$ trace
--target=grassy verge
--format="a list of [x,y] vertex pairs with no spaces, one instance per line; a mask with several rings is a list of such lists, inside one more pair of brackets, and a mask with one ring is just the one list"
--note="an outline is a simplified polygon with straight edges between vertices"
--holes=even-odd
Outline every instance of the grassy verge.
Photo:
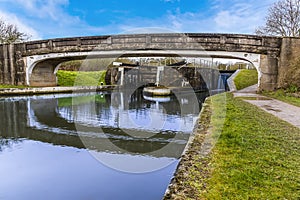
[[0,89],[13,88],[28,88],[28,86],[23,86],[9,85],[0,85]]
[[105,71],[86,72],[78,71],[68,71],[60,70],[57,72],[58,84],[60,86],[93,86],[100,85],[101,82],[105,84]]
[[[105,86],[105,71],[81,72],[83,71],[69,71],[59,70],[57,73],[58,86],[96,86],[101,84],[102,82]],[[24,86],[6,85],[0,85],[0,89],[11,88],[28,88],[28,86]]]
[[[195,144],[188,153],[189,164],[183,164],[184,167],[179,168],[178,174],[173,189],[171,199],[279,199],[295,199],[299,198],[300,194],[299,188],[300,184],[300,139],[299,141],[300,130],[281,120],[239,99],[234,99],[231,94],[227,94],[226,115],[224,125],[220,126],[222,120],[215,116],[215,120],[211,119],[212,133],[213,136],[218,129],[222,129],[222,133],[212,151],[208,156],[204,157],[200,155],[198,150],[202,143],[200,136],[195,137]],[[211,105],[213,111],[208,111],[213,117],[218,106],[219,105]],[[208,131],[202,128],[198,130],[200,135],[206,134]],[[217,95],[211,98],[219,98]]]
[[234,82],[236,86],[237,90],[239,90],[255,84],[257,84],[258,80],[258,74],[256,70],[249,70],[243,69],[245,70],[241,70],[238,75],[234,78]]
[[267,96],[283,101],[287,103],[289,103],[293,105],[298,106],[300,107],[300,98],[297,96],[295,96],[295,93],[290,93],[282,89],[279,90],[271,92],[263,92],[263,95]]

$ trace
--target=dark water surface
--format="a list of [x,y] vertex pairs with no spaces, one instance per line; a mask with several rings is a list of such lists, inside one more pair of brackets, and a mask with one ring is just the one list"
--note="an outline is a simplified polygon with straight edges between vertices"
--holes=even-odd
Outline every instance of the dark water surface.
[[0,200],[29,199],[161,199],[175,171],[180,156],[193,129],[199,113],[200,105],[206,94],[187,94],[157,99],[143,96],[139,90],[131,94],[127,92],[90,93],[74,94],[46,95],[41,96],[0,98]]

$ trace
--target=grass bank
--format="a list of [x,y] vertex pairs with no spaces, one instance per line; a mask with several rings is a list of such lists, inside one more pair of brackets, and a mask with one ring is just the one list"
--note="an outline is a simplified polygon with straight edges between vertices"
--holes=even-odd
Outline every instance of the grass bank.
[[[96,86],[101,85],[102,82],[104,86],[105,84],[105,76],[106,72],[104,71],[93,71],[89,72],[77,71],[72,71],[58,70],[57,75],[58,86]],[[28,88],[28,86],[24,86],[6,85],[0,85],[0,89],[11,88]]]
[[9,85],[0,85],[0,89],[14,88],[28,88],[28,86],[23,86]]
[[[245,102],[241,99],[232,97],[232,94],[226,94],[226,118],[222,127],[221,119],[218,116],[218,110],[221,104],[211,104],[206,107],[205,116],[206,122],[211,122],[210,126],[214,128],[209,130],[208,125],[198,127],[198,134],[195,138],[194,143],[191,147],[178,170],[178,175],[174,180],[174,184],[171,188],[171,193],[165,199],[298,199],[300,196],[300,192],[299,188],[300,184],[300,139],[299,141],[300,130],[281,120]],[[206,156],[199,154],[203,140],[210,131],[213,136],[221,129],[222,132],[210,154]],[[222,99],[218,96],[213,96],[212,99],[221,103]],[[209,121],[209,115],[213,116]],[[184,163],[185,158],[188,162]]]
[[258,83],[258,75],[257,70],[250,70],[242,69],[234,79],[234,82],[236,86],[237,90],[239,90],[247,87]]
[[57,74],[58,86],[96,86],[101,84],[101,83],[105,84],[105,71],[94,71],[90,72],[76,71],[70,71],[58,70]]
[[287,90],[280,89],[275,91],[269,92],[263,92],[263,95],[283,101],[287,103],[289,103],[293,105],[298,106],[300,107],[300,93],[298,92],[291,92]]

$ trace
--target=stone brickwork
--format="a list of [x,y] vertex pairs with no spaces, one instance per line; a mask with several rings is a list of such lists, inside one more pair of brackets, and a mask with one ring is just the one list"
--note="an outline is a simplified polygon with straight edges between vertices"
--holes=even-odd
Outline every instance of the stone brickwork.
[[[252,53],[261,55],[259,70],[261,75],[260,80],[260,90],[272,90],[278,87],[278,81],[285,70],[284,66],[288,66],[289,56],[295,56],[299,55],[298,48],[300,44],[294,43],[297,39],[292,39],[276,37],[264,37],[252,35],[223,34],[185,33],[167,33],[165,34],[141,34],[119,35],[103,36],[63,38],[26,42],[18,44],[8,45],[0,45],[0,83],[4,84],[46,86],[54,86],[56,82],[54,71],[59,63],[66,61],[85,57],[83,53],[94,51],[106,53],[103,57],[111,55],[115,52],[122,53],[122,56],[155,56],[157,50],[163,51],[165,56],[176,56],[171,50],[182,51],[206,52],[209,58],[209,52],[219,51],[222,52],[245,52],[245,61],[247,55]],[[28,67],[29,59],[39,54],[40,59],[32,63]],[[33,68],[28,71],[29,67]],[[73,53],[72,56],[67,55]]]
[[195,50],[218,51],[247,52],[250,53],[266,54],[275,56],[279,55],[281,44],[281,38],[273,37],[264,37],[249,35],[221,34],[206,34],[188,33],[184,34],[176,33],[170,33],[166,34],[141,34],[123,35],[101,36],[88,37],[68,38],[45,40],[28,42],[20,45],[24,45],[26,50],[23,52],[23,56],[37,55],[52,53],[70,52],[91,51],[97,49],[102,51],[119,50],[149,50],[153,49],[168,50]]
[[290,77],[288,77],[288,71],[290,67],[290,64],[297,59],[300,58],[300,38],[288,38],[286,37],[282,39],[282,44],[281,49],[280,60],[278,70],[278,87],[284,87],[288,85]]

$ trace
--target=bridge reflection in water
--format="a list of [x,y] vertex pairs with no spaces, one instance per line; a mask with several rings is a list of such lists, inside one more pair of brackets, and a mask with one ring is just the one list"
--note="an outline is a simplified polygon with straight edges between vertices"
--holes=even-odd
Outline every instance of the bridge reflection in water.
[[[0,183],[0,197],[17,198],[35,198],[47,195],[51,198],[59,197],[76,199],[89,194],[94,198],[115,198],[130,199],[134,196],[143,199],[160,199],[164,192],[177,165],[177,161],[183,150],[199,114],[199,105],[191,104],[193,96],[185,95],[181,97],[172,96],[161,100],[144,97],[139,90],[131,94],[125,91],[118,92],[60,95],[49,95],[30,97],[4,98],[0,100],[1,117],[0,126],[0,176],[9,179],[6,183]],[[121,170],[131,172],[144,172],[137,167],[143,167],[151,173],[132,174],[115,171],[116,167],[111,168],[112,162],[118,165],[122,164]],[[97,162],[88,155],[87,149],[93,154],[102,156],[102,162]],[[197,101],[201,104],[207,94],[198,94]],[[151,172],[151,167],[162,165],[162,169]],[[89,186],[89,193],[83,189]],[[27,187],[22,186],[22,182],[26,182]],[[112,192],[115,188],[119,192]],[[39,181],[45,181],[41,185]],[[64,191],[70,191],[69,195]],[[50,192],[54,190],[55,194]]]

